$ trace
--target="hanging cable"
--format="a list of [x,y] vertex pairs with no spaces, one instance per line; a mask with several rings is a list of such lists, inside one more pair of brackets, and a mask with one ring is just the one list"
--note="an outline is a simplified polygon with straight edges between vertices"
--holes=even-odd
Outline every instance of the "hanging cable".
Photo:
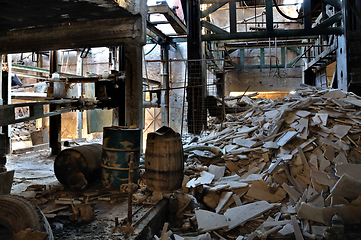
[[157,45],[156,43],[148,52],[143,55],[145,56],[149,54],[154,50]]
[[291,20],[299,20],[304,18],[310,15],[315,12],[320,5],[321,5],[322,1],[322,0],[319,1],[317,5],[316,5],[314,9],[313,9],[308,13],[304,15],[300,16],[296,18],[290,17],[288,15],[284,14],[282,10],[279,7],[276,0],[273,0],[274,6],[275,4],[276,9],[279,13],[281,15],[285,18]]

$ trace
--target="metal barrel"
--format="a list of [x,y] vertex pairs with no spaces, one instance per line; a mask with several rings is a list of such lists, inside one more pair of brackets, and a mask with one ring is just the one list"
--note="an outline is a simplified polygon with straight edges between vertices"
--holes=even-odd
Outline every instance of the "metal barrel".
[[114,127],[105,127],[103,130],[103,141],[101,169],[102,181],[103,186],[107,188],[119,188],[123,183],[128,183],[129,167],[130,158],[132,153],[134,153],[133,162],[133,167],[134,171],[133,178],[133,182],[136,183],[138,179],[139,173],[140,147],[140,143],[141,129],[127,129],[127,128],[112,126]]
[[60,152],[56,158],[54,164],[54,169],[55,175],[59,181],[63,184],[68,185],[75,188],[82,189],[86,187],[87,183],[92,181],[100,177],[101,160],[102,148],[101,144],[88,144],[66,149]]
[[183,149],[180,134],[175,132],[170,128],[165,126],[153,133],[148,133],[147,139],[145,157],[145,178],[148,190],[152,191],[167,192],[171,192],[180,188],[182,184],[184,173],[184,160]]

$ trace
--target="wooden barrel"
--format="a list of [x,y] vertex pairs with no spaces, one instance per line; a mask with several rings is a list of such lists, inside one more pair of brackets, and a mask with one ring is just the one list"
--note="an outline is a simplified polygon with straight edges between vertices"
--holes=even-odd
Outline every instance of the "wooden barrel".
[[147,187],[150,191],[171,192],[180,188],[182,184],[184,173],[184,165],[182,144],[180,134],[175,132],[170,128],[165,126],[153,133],[149,133],[147,137],[145,157],[145,178]]
[[60,152],[56,158],[54,164],[54,171],[57,178],[61,183],[81,190],[85,188],[88,182],[95,180],[96,178],[100,178],[100,172],[101,160],[102,146],[99,144],[88,144],[66,149]]
[[141,129],[129,129],[122,127],[118,127],[114,126],[112,127],[105,127],[103,134],[102,161],[101,171],[102,179],[102,184],[107,188],[119,188],[123,184],[128,183],[129,175],[129,164],[132,152],[133,154],[133,182],[137,182],[139,174],[140,145]]

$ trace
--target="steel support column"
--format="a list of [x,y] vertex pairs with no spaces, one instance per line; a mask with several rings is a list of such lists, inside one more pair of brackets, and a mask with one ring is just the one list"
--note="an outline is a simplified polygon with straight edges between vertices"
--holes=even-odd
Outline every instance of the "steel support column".
[[272,0],[266,0],[265,4],[266,6],[266,27],[267,31],[272,31],[273,29],[273,5]]
[[[3,105],[6,105],[11,104],[11,85],[12,77],[11,79],[12,67],[12,56],[13,55],[9,54],[7,56],[8,74],[6,79],[3,79],[2,92],[3,101]],[[5,134],[6,138],[6,154],[11,153],[11,125],[6,125],[8,126],[3,126],[3,133]]]
[[229,2],[229,10],[230,26],[230,32],[232,33],[236,33],[237,31],[237,18],[236,13],[237,9],[236,6],[236,2]]
[[308,13],[309,15],[305,17],[304,17],[303,21],[304,19],[304,28],[307,29],[311,29],[312,27],[312,15],[313,14],[309,14],[312,10],[311,4],[311,0],[304,0],[303,5],[303,12],[306,16]]
[[143,128],[143,112],[142,105],[143,101],[142,92],[142,85],[143,81],[142,70],[142,44],[135,44],[133,45],[128,45],[125,47],[126,67],[125,87],[126,91],[126,126],[131,126],[133,125],[141,129]]
[[165,44],[161,44],[161,61],[162,59],[161,65],[162,85],[162,89],[166,89],[165,90],[161,92],[161,118],[162,126],[169,126],[169,60],[169,44],[167,43],[163,43]]
[[[57,115],[55,116],[49,117],[49,143],[51,150],[52,154],[55,155],[59,154],[61,150],[61,115]],[[54,74],[53,73],[58,71],[57,55],[57,51],[51,51],[50,54],[50,74]],[[50,104],[50,110],[51,112],[56,110],[56,105],[54,105]]]
[[188,67],[188,84],[187,93],[188,111],[187,115],[188,123],[188,132],[195,134],[200,134],[203,128],[206,124],[206,110],[204,109],[205,89],[204,84],[204,80],[202,68],[202,42],[201,35],[200,12],[200,0],[188,0],[187,9],[187,26],[188,30],[187,41]]
[[[118,89],[119,96],[118,111],[118,126],[125,126],[126,124],[126,111],[125,113],[126,106],[125,102],[126,102],[125,98],[126,94],[125,89],[125,80],[124,78],[120,78],[118,84],[119,88]],[[124,46],[119,46],[118,56],[119,62],[119,71],[123,76],[125,75],[126,67],[125,48]]]
[[338,48],[336,53],[337,67],[337,87],[343,90],[353,92],[360,96],[361,92],[361,25],[357,18],[357,12],[361,12],[361,2],[359,1],[354,2],[353,0],[343,0],[342,3],[343,23],[344,31],[344,35],[338,37]]

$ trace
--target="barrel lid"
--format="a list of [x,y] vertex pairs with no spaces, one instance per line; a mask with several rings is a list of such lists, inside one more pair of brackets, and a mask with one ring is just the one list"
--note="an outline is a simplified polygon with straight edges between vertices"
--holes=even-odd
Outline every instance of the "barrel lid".
[[138,131],[141,129],[137,128],[131,128],[120,126],[113,126],[109,127],[103,127],[103,130],[112,130],[117,131],[121,130],[130,131]]
[[162,135],[175,134],[175,131],[171,128],[166,126],[162,126],[162,127],[158,129],[155,133],[159,135]]

